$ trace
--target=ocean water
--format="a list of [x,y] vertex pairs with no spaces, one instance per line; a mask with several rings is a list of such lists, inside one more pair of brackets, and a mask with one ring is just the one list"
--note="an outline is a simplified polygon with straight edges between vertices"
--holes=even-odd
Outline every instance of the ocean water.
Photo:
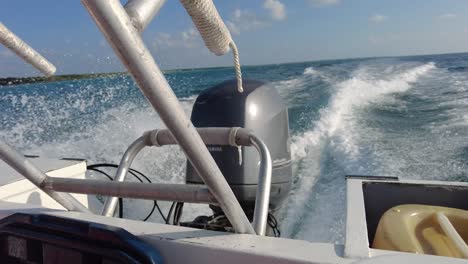
[[[404,178],[466,181],[468,168],[468,54],[452,54],[408,57],[355,59],[242,67],[245,78],[263,80],[275,87],[284,99],[289,110],[294,166],[294,182],[293,189],[279,219],[283,236],[313,241],[342,243],[344,239],[345,213],[345,174],[398,176]],[[1,138],[26,154],[54,157],[74,157],[87,159],[90,164],[101,162],[117,163],[128,145],[146,130],[165,126],[146,101],[130,77],[123,75],[114,77],[0,87]],[[133,167],[145,173],[155,182],[184,183],[185,159],[178,147],[166,147],[161,149],[146,149],[137,157]],[[177,71],[165,74],[188,114],[198,94],[206,88],[233,77],[233,70],[228,68]],[[125,202],[125,217],[140,220],[150,207],[151,202],[131,200]],[[189,219],[199,213],[208,213],[206,206],[189,206],[184,212],[184,219]],[[162,222],[161,218],[155,213],[149,221]],[[168,204],[162,203],[163,210],[167,210]]]

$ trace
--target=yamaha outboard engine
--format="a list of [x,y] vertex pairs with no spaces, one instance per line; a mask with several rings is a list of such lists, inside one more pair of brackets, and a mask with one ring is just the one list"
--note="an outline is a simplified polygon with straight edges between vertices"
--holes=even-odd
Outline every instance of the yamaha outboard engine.
[[[290,192],[292,175],[288,115],[287,109],[282,99],[275,89],[259,81],[247,81],[243,82],[244,93],[237,92],[237,85],[235,81],[227,81],[205,91],[199,95],[194,105],[191,118],[193,123],[196,127],[241,127],[250,129],[267,144],[273,163],[272,174],[272,181],[270,197],[270,213],[274,214],[280,207]],[[258,153],[254,147],[245,147],[241,149],[231,146],[217,146],[209,145],[209,150],[247,215],[251,220],[253,213],[258,180],[260,159]],[[204,184],[188,161],[187,167],[186,182],[192,184]],[[221,209],[211,205],[215,215],[222,213]],[[193,223],[207,220],[203,218],[198,217]],[[204,223],[203,228],[215,229]]]

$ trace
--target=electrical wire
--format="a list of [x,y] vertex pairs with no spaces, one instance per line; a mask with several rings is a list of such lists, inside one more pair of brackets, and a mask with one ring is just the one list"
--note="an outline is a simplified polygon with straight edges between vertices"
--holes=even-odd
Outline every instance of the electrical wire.
[[181,216],[182,216],[183,209],[184,203],[182,202],[177,202],[176,205],[174,215],[173,221],[173,225],[179,225]]
[[174,209],[174,207],[176,203],[177,202],[173,202],[170,208],[167,216],[166,221],[166,222],[164,223],[169,224],[172,213]]
[[[87,166],[87,169],[90,170],[98,172],[104,175],[111,180],[113,180],[113,178],[103,171],[96,168],[118,168],[118,165],[114,164],[104,163],[97,163],[99,164],[95,164]],[[155,199],[153,202],[153,206],[149,213],[148,214],[142,221],[146,221],[151,217],[154,212],[156,208],[165,222],[169,222],[168,219],[170,219],[168,214],[168,217],[165,217],[157,201]],[[143,180],[140,178],[144,178],[148,183],[152,183],[150,179],[142,173],[140,171],[133,169],[130,168],[128,172],[133,176],[140,182],[143,183]],[[119,197],[119,217],[123,219],[123,199]],[[139,176],[136,175],[138,174]]]
[[[184,202],[173,202],[166,216],[165,216],[156,200],[155,200],[152,208],[146,217],[141,221],[147,221],[152,215],[156,208],[166,224],[170,224],[171,216],[172,218],[172,225],[179,225],[183,210]],[[88,170],[95,171],[100,173],[107,177],[108,179],[113,180],[113,177],[98,168],[118,168],[118,165],[114,164],[104,163],[100,163],[98,164],[94,164],[87,167]],[[280,237],[281,234],[277,220],[272,213],[268,213],[267,224],[271,229],[275,237]],[[216,223],[224,225],[230,225],[228,220],[224,214],[220,213],[221,214],[215,214],[208,218],[209,219],[208,224],[214,224]],[[150,179],[145,175],[139,171],[134,169],[130,168],[128,172],[133,176],[140,182],[143,183],[142,177],[149,183],[152,183]],[[123,199],[119,197],[119,217],[123,219]]]
[[268,212],[267,223],[272,230],[275,237],[280,237],[281,235],[281,234],[277,220],[273,214],[269,213]]

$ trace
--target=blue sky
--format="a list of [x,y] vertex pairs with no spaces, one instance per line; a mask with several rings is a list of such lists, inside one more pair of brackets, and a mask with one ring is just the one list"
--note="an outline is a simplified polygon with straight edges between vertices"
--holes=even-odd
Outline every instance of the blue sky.
[[[241,0],[237,1],[215,0],[218,10],[230,29],[240,51],[241,63],[247,65],[357,57],[406,55],[463,52],[468,51],[468,1],[460,0]],[[79,0],[47,0],[43,1],[19,0],[0,0],[2,4],[0,11],[0,21],[41,52],[57,66],[59,74],[123,71],[123,68]],[[215,56],[205,48],[190,19],[178,0],[168,0],[160,13],[147,28],[142,36],[162,69],[223,66],[231,64],[231,55]],[[0,77],[13,76],[29,76],[40,75],[30,66],[25,64],[4,48],[0,46]]]

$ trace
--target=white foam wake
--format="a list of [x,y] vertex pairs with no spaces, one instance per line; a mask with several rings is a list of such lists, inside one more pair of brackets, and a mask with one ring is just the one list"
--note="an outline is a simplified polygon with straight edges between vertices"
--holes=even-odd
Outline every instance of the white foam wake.
[[306,69],[305,67],[303,74],[306,75],[314,75],[320,73],[312,67],[307,67]]
[[[363,159],[367,162],[366,158],[359,157],[362,147],[357,140],[363,132],[358,123],[361,110],[366,106],[373,103],[384,102],[392,94],[405,92],[422,76],[428,73],[435,68],[434,62],[422,65],[398,70],[384,75],[372,73],[372,68],[362,67],[353,73],[349,79],[338,83],[332,87],[333,92],[326,107],[320,111],[320,117],[313,125],[313,129],[307,132],[293,137],[292,150],[293,158],[296,162],[297,170],[295,174],[296,182],[289,200],[284,216],[282,228],[285,235],[313,241],[340,241],[344,238],[342,232],[344,221],[344,195],[345,189],[343,181],[347,169],[354,173],[362,173],[367,168],[361,164]],[[314,188],[319,179],[324,182],[319,187]],[[323,164],[323,160],[327,161],[327,164]]]
[[[164,128],[165,126],[157,114],[148,104],[139,105],[132,102],[128,102],[102,112],[96,122],[90,124],[79,119],[71,120],[82,125],[79,130],[71,131],[66,137],[57,140],[53,139],[44,142],[34,143],[19,135],[27,134],[32,130],[37,133],[52,133],[53,129],[47,131],[39,130],[38,125],[33,123],[19,124],[7,131],[0,131],[0,135],[12,145],[28,154],[57,158],[61,157],[82,158],[87,160],[88,164],[103,163],[118,164],[124,152],[129,145],[146,131],[158,128]],[[139,154],[131,166],[145,174],[154,182],[167,183],[184,183],[186,157],[177,145],[158,148],[146,148]],[[142,219],[148,212],[152,205],[150,201],[128,199],[124,202],[125,210],[125,217],[132,219]],[[210,212],[208,206],[187,205],[184,215],[188,219],[197,215]],[[195,96],[179,99],[185,111],[189,116],[195,100]],[[50,117],[51,123],[55,120],[63,122],[72,111],[76,111],[79,106],[66,108],[63,114]],[[31,107],[41,104],[48,106],[46,97],[28,98],[34,103]],[[22,96],[16,100],[24,105],[31,103]],[[157,212],[150,218],[150,221],[162,221]],[[166,213],[170,204],[161,201],[160,205]],[[104,179],[103,175],[93,173],[95,178]],[[115,170],[106,170],[111,175],[115,174]],[[130,175],[127,180],[136,181]],[[78,98],[75,102],[81,102]],[[59,123],[55,125],[61,128]]]
[[[292,233],[290,223],[297,223],[310,226],[310,221],[300,218],[309,199],[320,169],[324,146],[324,142],[328,140],[329,146],[338,153],[344,153],[350,156],[357,155],[359,149],[354,137],[357,116],[356,110],[371,103],[384,99],[386,95],[405,91],[410,88],[412,83],[435,67],[432,62],[421,66],[390,73],[386,76],[381,76],[371,73],[371,69],[364,67],[354,73],[350,79],[333,85],[331,97],[327,107],[322,110],[318,120],[311,131],[294,136],[292,147],[294,159],[303,162],[297,176],[298,181],[289,202],[285,222],[286,226],[283,233],[287,236]],[[32,131],[40,134],[49,133],[33,122],[20,124],[7,131],[0,131],[0,135],[24,149],[36,150],[27,153],[58,157],[73,156],[89,159],[90,163],[101,162],[117,163],[128,145],[145,131],[163,126],[162,122],[149,106],[142,106],[131,103],[126,103],[103,112],[100,116],[100,122],[85,125],[75,132],[70,131],[65,141],[50,141],[30,144],[26,136]],[[145,149],[137,158],[133,167],[149,175],[154,181],[180,183],[184,182],[185,157],[177,147]],[[313,68],[306,68],[301,76],[291,80],[277,82],[278,89],[289,97],[297,96],[306,97],[311,82],[309,81],[326,74]],[[68,117],[73,110],[79,111],[101,102],[73,100],[73,105],[65,104],[63,113],[50,113],[49,121],[52,129],[56,123],[66,126]],[[46,96],[30,98],[24,97],[12,97],[11,100],[16,100],[19,108],[27,107],[27,111],[32,111],[38,104],[43,106],[45,113],[49,113]],[[141,205],[142,201],[126,203],[127,217],[139,218],[146,213],[150,204]],[[195,97],[184,99],[183,105],[187,113],[189,113]],[[195,208],[184,208],[184,214],[188,219],[194,215]],[[111,92],[109,96],[118,95],[119,89],[106,89]],[[301,228],[304,234],[310,229],[306,227]],[[160,221],[155,213],[154,221]],[[336,199],[328,202],[341,203]],[[330,193],[339,191],[330,189]],[[204,214],[199,210],[197,214]],[[327,210],[323,210],[325,216]]]
[[360,70],[351,78],[336,85],[336,93],[332,97],[327,108],[321,111],[321,117],[315,125],[313,130],[293,138],[292,151],[295,159],[301,158],[307,155],[307,148],[316,145],[324,137],[333,137],[339,131],[343,132],[343,143],[345,143],[344,150],[350,154],[356,151],[350,133],[342,130],[349,128],[352,124],[345,121],[352,121],[355,117],[352,111],[358,107],[362,107],[379,100],[385,95],[404,92],[411,88],[411,83],[415,82],[418,78],[435,68],[435,64],[431,62],[408,70],[403,72],[383,77],[383,79],[375,79],[375,76],[369,76],[365,70]]
[[317,82],[322,81],[328,83],[332,83],[333,79],[325,73],[312,67],[306,67],[301,75],[297,75],[289,79],[276,81],[270,83],[273,87],[277,89],[280,94],[282,98],[286,100],[289,107],[296,105],[299,105],[303,102],[300,102],[300,98],[302,98],[308,93],[310,88],[311,82]]

